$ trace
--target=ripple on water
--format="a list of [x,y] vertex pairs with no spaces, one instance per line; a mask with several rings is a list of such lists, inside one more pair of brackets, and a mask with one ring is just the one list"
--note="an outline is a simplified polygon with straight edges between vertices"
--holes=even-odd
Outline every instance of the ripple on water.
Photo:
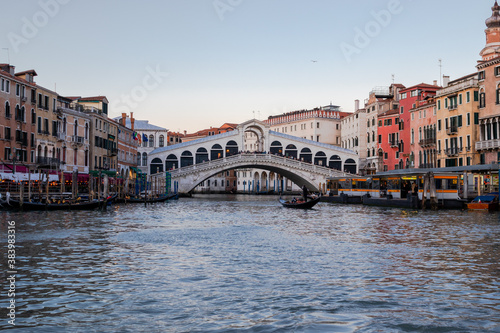
[[[105,212],[5,213],[5,219],[17,220],[19,273],[17,286],[18,326],[11,331],[61,332],[112,331],[139,332],[229,332],[233,331],[272,332],[499,332],[500,288],[500,227],[498,214],[471,215],[467,212],[450,211],[428,212],[321,204],[311,211],[286,210],[278,205],[275,198],[242,196],[238,197],[203,196],[196,199],[183,199],[163,205],[116,206]],[[8,327],[2,322],[0,328]]]

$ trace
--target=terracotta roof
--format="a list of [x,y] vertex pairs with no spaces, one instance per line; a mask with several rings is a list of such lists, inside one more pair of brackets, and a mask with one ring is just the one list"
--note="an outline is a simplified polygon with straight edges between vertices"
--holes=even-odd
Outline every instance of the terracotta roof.
[[472,73],[459,78],[449,82],[449,83],[453,83],[466,79],[474,77],[475,77],[479,74],[476,72],[474,73]]
[[79,101],[100,101],[100,102],[104,101],[105,98],[107,100],[106,96],[97,96],[95,97],[91,97],[79,98]]
[[34,69],[30,69],[32,70],[29,70],[21,72],[15,74],[16,76],[20,76],[26,74],[30,74],[34,76],[37,76],[38,75]]
[[401,90],[400,89],[400,93],[407,92],[413,90],[417,88],[427,88],[437,90],[441,89],[442,87],[435,85],[428,84],[424,83],[419,83],[421,84],[414,85],[405,89]]

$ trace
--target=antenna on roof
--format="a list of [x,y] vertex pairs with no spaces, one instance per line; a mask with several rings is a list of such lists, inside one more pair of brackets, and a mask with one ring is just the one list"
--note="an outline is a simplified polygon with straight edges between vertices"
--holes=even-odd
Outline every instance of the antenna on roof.
[[395,74],[392,74],[392,82],[394,85],[395,81]]
[[2,48],[3,50],[7,50],[8,58],[8,63],[10,66],[10,52],[9,48]]
[[440,75],[440,86],[442,86],[442,59],[439,59]]

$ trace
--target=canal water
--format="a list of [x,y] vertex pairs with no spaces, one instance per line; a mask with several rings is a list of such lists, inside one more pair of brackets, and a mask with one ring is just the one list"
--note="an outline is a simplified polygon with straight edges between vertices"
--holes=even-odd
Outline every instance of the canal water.
[[[0,330],[7,329],[11,332],[500,332],[500,215],[496,213],[477,213],[462,211],[430,212],[321,203],[312,211],[299,211],[282,208],[275,197],[259,196],[198,196],[194,198],[153,205],[116,205],[104,212],[71,212],[1,213],[2,297]],[[9,304],[6,259],[7,220],[16,221],[16,250],[18,269],[16,280],[16,326],[9,325],[6,308]]]

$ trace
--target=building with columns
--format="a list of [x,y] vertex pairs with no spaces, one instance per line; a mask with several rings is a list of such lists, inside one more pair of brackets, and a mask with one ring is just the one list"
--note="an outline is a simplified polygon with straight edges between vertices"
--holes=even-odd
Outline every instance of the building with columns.
[[479,140],[476,144],[475,149],[480,153],[480,164],[488,164],[500,161],[500,7],[496,0],[492,10],[492,16],[486,20],[486,45],[480,53],[481,58],[477,65],[479,85],[479,115],[473,121],[479,125]]

